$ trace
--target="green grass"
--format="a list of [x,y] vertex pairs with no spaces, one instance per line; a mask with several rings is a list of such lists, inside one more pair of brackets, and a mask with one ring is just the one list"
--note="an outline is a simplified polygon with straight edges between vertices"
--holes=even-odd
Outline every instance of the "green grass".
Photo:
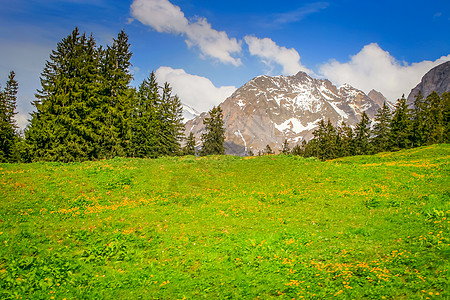
[[59,163],[0,164],[0,299],[169,299],[230,298],[235,299],[306,298],[329,299],[419,299],[450,298],[449,285],[450,145],[440,145],[392,153],[346,158],[326,162],[290,156],[267,156],[248,159],[228,156],[164,158],[160,159],[117,159],[93,162],[63,164]]

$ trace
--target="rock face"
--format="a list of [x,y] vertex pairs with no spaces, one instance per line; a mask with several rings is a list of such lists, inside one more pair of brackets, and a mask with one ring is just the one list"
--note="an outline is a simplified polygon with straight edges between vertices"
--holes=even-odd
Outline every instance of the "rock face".
[[[268,145],[277,153],[281,150],[283,141],[287,139],[291,147],[299,143],[304,139],[308,140],[312,138],[312,133],[317,126],[317,122],[323,118],[330,119],[333,124],[344,121],[349,125],[355,125],[360,119],[362,113],[366,112],[369,118],[373,118],[378,110],[380,100],[373,100],[363,92],[348,85],[337,88],[328,80],[314,79],[302,71],[293,76],[259,76],[253,79],[237,90],[220,105],[223,111],[224,118],[226,154],[247,155],[250,151],[256,154]],[[203,120],[208,114],[202,113],[201,115],[186,123],[186,136],[192,131],[198,142],[204,129]]]
[[412,90],[407,99],[407,103],[411,105],[414,101],[417,94],[421,91],[425,98],[434,91],[435,91],[440,95],[445,92],[450,92],[450,61],[448,61],[435,67],[425,74],[422,79],[420,83]]

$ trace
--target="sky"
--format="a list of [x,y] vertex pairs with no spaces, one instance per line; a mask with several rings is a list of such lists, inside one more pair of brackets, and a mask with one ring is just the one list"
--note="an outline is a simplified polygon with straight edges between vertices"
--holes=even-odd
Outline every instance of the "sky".
[[109,45],[123,28],[128,35],[133,54],[131,71],[134,77],[132,85],[137,86],[154,70],[160,83],[169,82],[181,101],[201,112],[206,111],[219,104],[246,82],[259,75],[293,75],[302,70],[315,78],[327,78],[338,86],[347,83],[367,93],[372,89],[382,92],[392,102],[411,91],[420,81],[423,75],[433,67],[450,60],[450,0],[409,1],[389,0],[356,0],[316,1],[290,0],[275,1],[259,0],[234,0],[222,1],[200,0],[0,0],[0,82],[3,88],[10,70],[15,71],[19,86],[17,122],[21,129],[26,126],[36,90],[40,88],[40,75],[51,52],[57,44],[77,27],[88,35],[92,33],[98,45]]

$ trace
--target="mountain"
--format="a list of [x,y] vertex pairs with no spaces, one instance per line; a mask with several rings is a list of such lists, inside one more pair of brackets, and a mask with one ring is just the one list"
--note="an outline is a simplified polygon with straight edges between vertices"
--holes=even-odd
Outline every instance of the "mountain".
[[[300,72],[293,76],[259,76],[251,80],[237,90],[220,105],[224,113],[225,143],[227,154],[246,155],[251,151],[255,154],[262,150],[269,144],[273,150],[279,151],[284,140],[287,139],[291,147],[299,143],[304,139],[308,140],[312,138],[312,133],[317,126],[317,122],[322,118],[330,119],[333,124],[344,121],[349,125],[355,125],[360,119],[362,113],[366,112],[369,118],[373,118],[379,107],[380,100],[373,100],[363,92],[347,84],[338,88],[326,79],[314,79],[304,72]],[[186,123],[186,136],[192,131],[198,142],[204,129],[203,120],[208,114],[204,113]]]
[[411,91],[407,99],[407,104],[412,104],[414,101],[417,94],[421,91],[425,98],[434,91],[435,91],[440,95],[445,92],[450,92],[450,61],[448,61],[435,67],[425,74],[422,78],[421,82],[413,89]]
[[200,115],[200,114],[197,110],[190,106],[184,103],[182,103],[182,115],[185,122],[191,120]]

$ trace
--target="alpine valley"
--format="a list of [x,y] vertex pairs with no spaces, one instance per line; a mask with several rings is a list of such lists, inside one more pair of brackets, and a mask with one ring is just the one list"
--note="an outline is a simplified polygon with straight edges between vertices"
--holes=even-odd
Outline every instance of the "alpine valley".
[[[300,143],[303,139],[308,140],[314,137],[312,133],[321,119],[329,119],[334,125],[344,121],[347,125],[355,126],[359,121],[364,111],[371,120],[384,102],[389,103],[381,93],[373,90],[367,95],[362,91],[346,84],[338,88],[326,79],[316,79],[301,71],[293,76],[276,76],[272,77],[264,75],[254,78],[238,89],[220,105],[223,111],[224,121],[226,154],[239,155],[243,156],[262,151],[268,144],[277,154],[286,138],[291,146]],[[186,123],[186,137],[192,131],[197,141],[201,140],[201,135],[204,131],[203,121],[208,113],[203,113]]]

